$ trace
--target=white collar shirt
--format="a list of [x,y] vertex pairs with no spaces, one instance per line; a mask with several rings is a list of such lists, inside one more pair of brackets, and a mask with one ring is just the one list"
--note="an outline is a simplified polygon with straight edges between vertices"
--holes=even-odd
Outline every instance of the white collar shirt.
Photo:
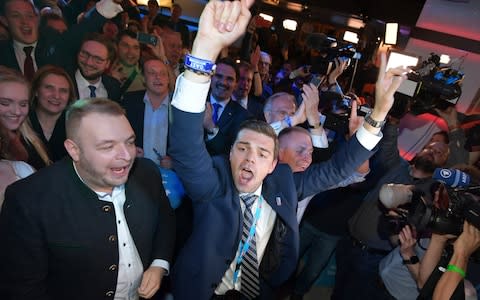
[[37,42],[36,42],[32,44],[25,44],[15,40],[13,40],[13,47],[16,58],[16,59],[23,75],[24,73],[24,66],[26,58],[26,54],[24,50],[24,47],[32,46],[33,48],[32,53],[31,51],[31,56],[33,60],[34,70],[36,71],[38,68],[36,62],[35,52],[36,48]]
[[[263,199],[260,215],[256,227],[255,233],[257,256],[258,265],[260,266],[267,245],[271,234],[272,233],[276,217],[276,213],[268,203]],[[214,294],[223,295],[228,291],[233,289],[237,290],[241,290],[241,269],[240,269],[237,282],[233,285],[233,278],[239,253],[237,248],[236,255],[229,267],[226,271],[220,283],[216,289]],[[252,204],[251,208],[252,214],[255,215],[259,199],[258,199]],[[253,193],[261,198],[262,185]],[[242,211],[242,216],[246,207],[242,200],[239,199]],[[242,241],[239,239],[238,244]],[[243,193],[238,196],[244,195]]]
[[108,93],[105,87],[102,82],[101,77],[99,79],[96,83],[93,84],[87,81],[82,75],[79,69],[78,68],[75,74],[75,79],[76,81],[79,94],[79,99],[85,99],[90,98],[90,94],[91,90],[90,90],[89,86],[94,86],[96,87],[95,92],[97,98],[108,98]]

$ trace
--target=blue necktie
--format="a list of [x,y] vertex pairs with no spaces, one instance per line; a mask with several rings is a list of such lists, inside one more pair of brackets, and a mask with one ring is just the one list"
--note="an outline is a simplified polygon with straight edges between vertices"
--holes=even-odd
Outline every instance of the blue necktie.
[[[256,239],[254,234],[247,252],[245,254],[241,263],[241,293],[249,299],[256,299],[260,294],[259,279],[258,262],[256,248]],[[253,219],[253,215],[250,208],[258,197],[252,193],[244,196],[239,196],[246,206],[243,217],[243,221],[242,244],[245,244],[249,235],[250,228],[252,225]]]
[[219,110],[222,106],[221,105],[217,103],[213,103],[212,105],[213,109],[212,116],[213,123],[216,125],[218,124],[219,114]]
[[90,98],[96,98],[96,92],[95,94],[96,88],[96,87],[92,85],[89,85],[88,87],[90,90]]

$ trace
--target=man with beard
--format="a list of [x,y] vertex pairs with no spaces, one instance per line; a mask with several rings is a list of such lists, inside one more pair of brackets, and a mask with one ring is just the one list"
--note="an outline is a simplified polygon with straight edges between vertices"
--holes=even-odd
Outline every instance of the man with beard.
[[210,103],[206,105],[208,106],[204,119],[204,128],[207,134],[207,139],[206,143],[208,151],[211,155],[228,154],[239,127],[242,122],[252,117],[246,109],[241,106],[238,102],[232,100],[232,95],[239,76],[239,71],[235,62],[229,58],[221,58],[216,63],[217,65],[215,73],[212,77],[210,88]]
[[24,180],[18,181],[7,189],[4,205],[0,217],[0,243],[5,246],[0,248],[0,299],[126,299],[151,298],[160,286],[163,276],[169,272],[175,238],[175,218],[162,185],[160,173],[155,165],[149,160],[135,157],[135,135],[121,107],[115,102],[104,99],[89,99],[76,101],[68,110],[66,120],[66,139],[64,144],[70,157],[38,172]]
[[115,101],[119,101],[121,96],[120,82],[106,73],[114,57],[115,49],[113,45],[107,38],[98,33],[94,33],[87,36],[83,41],[77,56],[78,68],[73,76],[77,89],[79,99],[94,98],[108,98]]
[[433,181],[432,176],[435,168],[444,166],[447,161],[449,154],[448,145],[442,142],[434,142],[429,144],[409,162],[405,161],[399,154],[397,142],[398,134],[398,120],[390,116],[389,120],[383,130],[384,138],[380,144],[380,149],[371,159],[371,172],[367,177],[366,185],[371,187],[363,200],[357,199],[363,203],[350,219],[348,224],[350,236],[342,240],[338,243],[336,251],[337,271],[332,299],[391,299],[390,295],[379,283],[378,267],[381,260],[393,249],[388,236],[394,233],[386,233],[381,218],[383,214],[379,200],[379,192],[382,185],[387,183],[412,184],[429,192],[428,188]]

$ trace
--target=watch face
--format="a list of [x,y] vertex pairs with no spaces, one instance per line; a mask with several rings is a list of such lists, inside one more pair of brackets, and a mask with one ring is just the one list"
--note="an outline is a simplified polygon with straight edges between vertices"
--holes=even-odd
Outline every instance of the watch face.
[[419,260],[418,256],[412,256],[410,259],[410,264],[415,264],[419,262]]

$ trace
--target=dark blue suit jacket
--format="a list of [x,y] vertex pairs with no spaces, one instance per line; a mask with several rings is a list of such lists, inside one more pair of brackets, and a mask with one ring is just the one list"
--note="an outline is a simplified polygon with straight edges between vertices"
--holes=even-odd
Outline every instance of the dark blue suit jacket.
[[[210,157],[204,144],[202,126],[203,114],[187,113],[172,107],[169,152],[174,162],[175,169],[193,203],[194,217],[193,232],[178,256],[173,272],[174,296],[176,300],[203,299],[210,299],[228,267],[235,257],[238,245],[241,238],[242,218],[239,196],[231,175],[230,164],[226,157]],[[374,153],[360,145],[354,136],[345,148],[340,149],[333,159],[325,163],[313,165],[304,172],[293,174],[287,165],[279,164],[271,174],[265,178],[262,188],[262,196],[277,214],[277,218],[260,266],[261,298],[268,299],[272,297],[273,289],[287,280],[295,269],[298,260],[299,236],[296,215],[297,200],[325,190],[350,175],[359,165]]]
[[140,90],[142,91],[127,92],[124,96],[121,104],[124,108],[126,112],[127,117],[134,131],[136,136],[136,140],[135,142],[137,147],[143,148],[144,122],[145,104],[143,100],[145,95],[146,90]]
[[216,155],[225,154],[229,153],[231,145],[232,145],[239,127],[246,120],[252,118],[252,116],[241,105],[234,101],[230,100],[224,109],[218,121],[219,130],[216,136],[212,139],[207,141],[206,144],[208,151],[211,155]]

